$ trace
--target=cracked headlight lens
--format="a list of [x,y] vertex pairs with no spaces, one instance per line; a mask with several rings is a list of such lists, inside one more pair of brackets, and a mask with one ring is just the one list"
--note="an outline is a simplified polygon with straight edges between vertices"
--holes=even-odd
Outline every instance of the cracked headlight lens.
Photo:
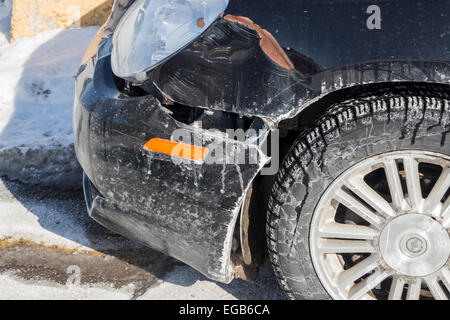
[[228,6],[229,0],[137,0],[134,4],[130,7],[121,19],[114,33],[111,57],[112,70],[116,76],[134,82],[141,82],[145,80],[146,73],[188,45],[207,29]]

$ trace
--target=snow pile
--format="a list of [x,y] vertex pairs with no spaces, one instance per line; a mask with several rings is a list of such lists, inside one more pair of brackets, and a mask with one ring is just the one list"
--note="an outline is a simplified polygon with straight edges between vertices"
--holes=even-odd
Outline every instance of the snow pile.
[[74,75],[77,70],[83,54],[99,27],[91,27],[79,29],[46,31],[32,38],[18,40],[11,44],[1,40],[10,37],[0,16],[0,176],[5,175],[12,179],[17,179],[26,183],[35,183],[68,187],[80,184],[80,169],[75,156],[73,147],[72,112],[74,89]]

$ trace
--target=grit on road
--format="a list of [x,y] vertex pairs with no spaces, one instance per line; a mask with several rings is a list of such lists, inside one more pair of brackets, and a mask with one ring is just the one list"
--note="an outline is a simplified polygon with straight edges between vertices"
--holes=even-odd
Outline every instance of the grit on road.
[[88,217],[81,189],[59,190],[47,187],[17,183],[1,178],[0,186],[0,299],[268,299],[285,299],[269,264],[264,265],[261,269],[259,279],[253,284],[237,279],[230,284],[222,284],[209,280],[190,267],[163,254],[124,238],[107,230]]

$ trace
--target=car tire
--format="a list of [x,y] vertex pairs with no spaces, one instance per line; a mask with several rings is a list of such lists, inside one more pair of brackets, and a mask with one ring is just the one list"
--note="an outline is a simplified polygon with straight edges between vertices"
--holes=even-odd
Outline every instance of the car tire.
[[[408,183],[401,170],[411,161],[408,157],[416,154],[437,157],[438,164],[430,164],[427,172],[437,172],[439,163],[444,163],[441,173],[448,169],[450,149],[450,107],[448,91],[439,89],[420,89],[413,91],[406,88],[367,94],[331,105],[313,125],[300,135],[284,159],[271,193],[268,207],[266,231],[269,254],[276,275],[282,288],[290,299],[339,299],[372,298],[380,299],[395,298],[407,298],[417,299],[420,291],[420,299],[431,298],[449,298],[448,269],[430,270],[439,275],[435,278],[427,278],[406,269],[411,265],[392,268],[395,263],[387,264],[388,257],[380,254],[380,242],[388,240],[388,249],[396,241],[383,239],[387,225],[394,229],[394,220],[386,217],[379,226],[378,236],[364,242],[370,242],[372,253],[359,252],[322,254],[322,244],[329,239],[314,240],[313,233],[317,230],[318,205],[328,190],[356,166],[371,159],[395,156],[399,178],[403,184]],[[333,287],[334,282],[346,270],[366,259],[370,255],[379,257],[377,268],[369,270],[358,278],[347,283],[347,288]],[[400,214],[415,213],[407,218],[429,219],[437,217],[419,216],[414,208],[406,187],[401,187],[405,200]],[[332,275],[326,276],[326,267],[321,268],[316,261],[327,260],[329,255],[331,264],[340,262],[343,268]],[[384,280],[363,294],[354,293],[365,285],[367,278],[380,280],[383,275]],[[346,217],[354,214],[338,204],[334,218],[339,214],[348,219],[358,219]],[[426,244],[412,238],[408,235],[408,244],[421,246]],[[372,211],[378,212],[356,194],[356,198]],[[363,230],[370,232],[371,225],[362,220]],[[429,253],[442,257],[447,249]],[[434,177],[427,180],[427,188],[438,180]],[[448,181],[444,181],[447,191],[444,197],[449,198]],[[380,191],[390,184],[380,183]],[[321,249],[315,251],[316,242]],[[345,189],[349,194],[354,189]],[[444,248],[449,243],[444,239]],[[448,215],[446,228],[448,237]],[[376,175],[383,175],[378,169]],[[438,217],[441,225],[443,217]],[[436,206],[447,204],[442,202]],[[381,273],[388,272],[390,276]],[[406,274],[399,275],[405,270]],[[319,251],[318,258],[314,258]]]

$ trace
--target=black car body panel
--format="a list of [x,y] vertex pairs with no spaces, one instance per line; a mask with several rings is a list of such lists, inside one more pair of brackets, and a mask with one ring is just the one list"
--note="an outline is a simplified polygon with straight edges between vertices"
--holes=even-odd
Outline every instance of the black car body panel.
[[[308,1],[288,0],[277,3],[267,0],[257,1],[232,1],[224,15],[197,40],[176,56],[149,73],[149,78],[171,99],[182,104],[202,107],[270,118],[275,121],[291,118],[313,101],[331,92],[352,86],[384,82],[412,81],[449,83],[450,62],[450,1],[379,1],[382,20],[381,30],[369,30],[366,24],[369,16],[366,9],[373,3],[369,1]],[[294,65],[296,69],[287,69],[282,67],[266,54],[254,25],[249,27],[244,23],[234,22],[226,17],[239,17],[250,18],[256,26],[265,29],[272,34]]]
[[[234,229],[247,189],[269,159],[254,138],[240,143],[225,134],[213,134],[204,127],[195,127],[191,121],[181,121],[161,102],[160,95],[175,108],[179,105],[207,110],[220,116],[234,115],[247,117],[249,125],[242,127],[259,129],[258,141],[264,140],[280,121],[295,117],[314,102],[332,92],[355,86],[386,82],[422,82],[450,84],[450,1],[378,1],[382,16],[381,29],[369,29],[366,24],[368,18],[367,9],[372,3],[367,1],[284,0],[279,3],[267,0],[231,0],[226,12],[192,43],[148,73],[148,80],[140,84],[149,94],[132,96],[120,91],[111,69],[110,59],[111,37],[115,27],[132,0],[117,0],[114,11],[105,27],[98,53],[81,66],[77,75],[74,111],[74,127],[77,157],[86,174],[85,185],[89,214],[96,220],[110,229],[162,251],[190,265],[214,280],[228,282],[234,279],[230,257]],[[233,146],[247,157],[252,152],[258,153],[258,160],[252,164],[200,164],[194,161],[174,163],[170,157],[143,149],[144,144],[151,138],[172,139],[172,133],[178,129],[188,130],[205,144],[212,138]]]

